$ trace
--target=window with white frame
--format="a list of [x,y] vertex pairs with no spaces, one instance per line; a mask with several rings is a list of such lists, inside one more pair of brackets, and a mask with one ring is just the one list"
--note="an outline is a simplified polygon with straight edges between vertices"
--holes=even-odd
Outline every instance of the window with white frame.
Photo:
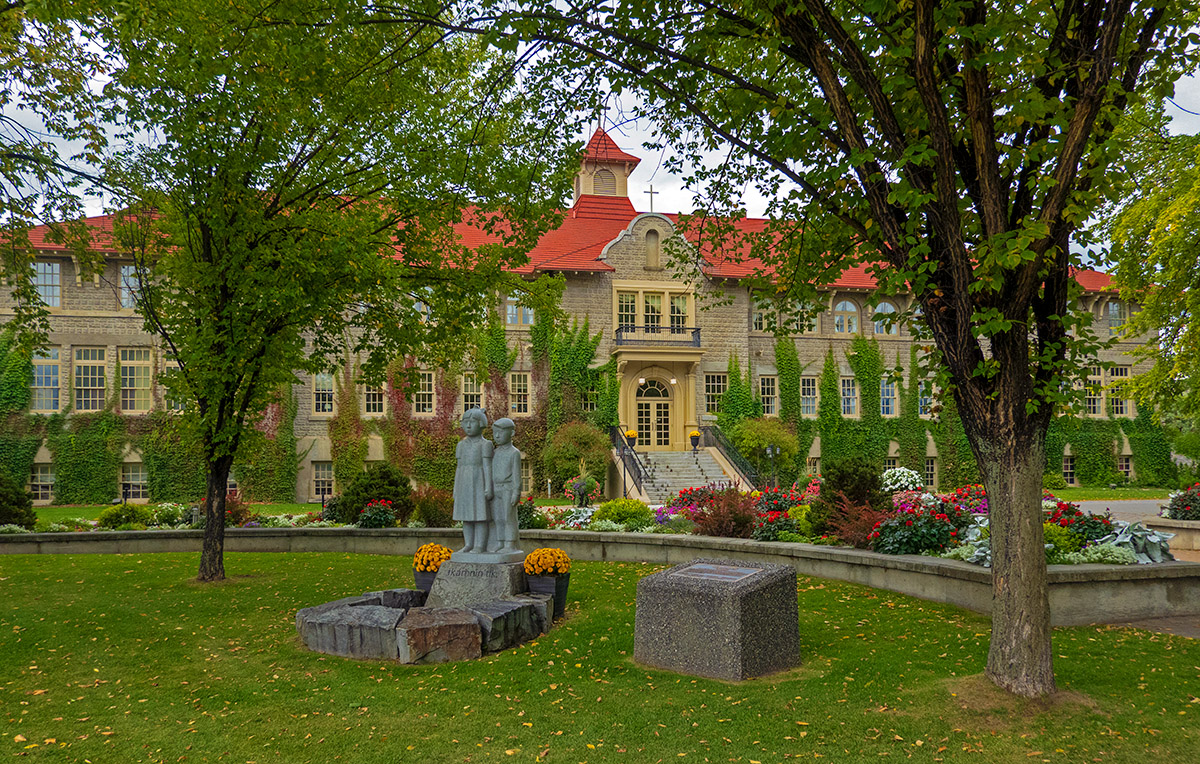
[[334,382],[333,375],[328,373],[318,373],[313,376],[313,406],[312,410],[314,414],[332,414],[334,410]]
[[59,375],[60,369],[60,349],[56,347],[52,347],[34,354],[32,361],[33,365],[33,378],[30,403],[30,410],[41,412],[55,412],[59,411],[60,391]]
[[1066,484],[1072,486],[1076,485],[1075,458],[1073,455],[1064,455],[1062,462],[1062,474]]
[[506,298],[506,323],[510,326],[531,326],[534,322],[534,313],[533,309],[520,304],[518,298],[510,296]]
[[1106,307],[1106,323],[1107,321],[1110,336],[1115,336],[1119,335],[1128,318],[1128,308],[1125,302],[1113,299],[1107,302]]
[[150,410],[152,401],[151,390],[152,364],[151,350],[147,348],[120,348],[119,353],[121,368],[121,409],[126,412],[145,412]]
[[931,386],[925,381],[918,382],[918,414],[922,417],[927,417],[932,415],[932,404],[933,402],[931,390]]
[[1087,414],[1091,416],[1100,416],[1103,410],[1103,396],[1101,388],[1102,383],[1101,374],[1101,369],[1098,365],[1090,367],[1085,390],[1085,409]]
[[652,334],[668,331],[675,334],[681,334],[693,329],[691,296],[688,292],[649,288],[643,289],[624,289],[616,291],[616,326],[624,333],[639,331]]
[[768,331],[766,315],[765,311],[761,310],[754,310],[752,313],[751,325],[754,332],[763,333]]
[[481,382],[474,372],[465,372],[461,378],[461,392],[462,412],[476,408],[483,408],[483,387]]
[[382,415],[385,411],[385,394],[381,387],[366,386],[364,389],[364,397],[363,410],[365,415]]
[[1133,473],[1132,456],[1118,456],[1117,461],[1117,469],[1126,479],[1133,480]]
[[856,378],[841,378],[841,402],[842,414],[845,416],[855,416],[858,412],[858,395]]
[[47,307],[61,307],[61,265],[56,262],[50,262],[36,261],[33,265],[33,280],[38,296]]
[[533,492],[533,465],[530,459],[523,457],[521,462],[520,489],[521,496],[530,496]]
[[859,313],[857,305],[851,301],[847,300],[842,300],[835,304],[833,313],[834,329],[835,333],[843,333],[854,334],[858,332],[859,322]]
[[333,494],[334,481],[332,462],[323,462],[313,461],[312,465],[313,495],[319,498],[322,498]]
[[617,324],[619,328],[631,331],[636,327],[638,314],[637,303],[638,294],[631,292],[619,292],[617,296]]
[[689,313],[688,302],[688,296],[684,294],[674,294],[669,296],[670,312],[670,324],[671,332],[675,334],[680,334],[685,332],[688,328]]
[[722,398],[728,386],[728,375],[724,373],[718,373],[716,374],[705,374],[704,380],[705,408],[706,413],[715,414],[719,412]]
[[105,348],[75,348],[74,376],[75,406],[76,411],[98,411],[104,408],[106,384]]
[[819,381],[817,377],[813,376],[801,377],[800,384],[800,402],[801,414],[804,416],[817,416],[818,401]]
[[530,410],[529,373],[516,372],[509,375],[510,412],[517,414],[528,414]]
[[588,412],[593,412],[597,410],[599,397],[598,382],[594,377],[586,382],[583,388],[579,392],[580,399],[579,404],[581,411]]
[[896,382],[886,379],[881,379],[880,386],[880,412],[882,416],[893,416],[897,413],[896,406]]
[[53,492],[55,480],[55,472],[53,464],[37,464],[32,466],[30,478],[29,489],[34,501],[49,501],[53,499]]
[[[1131,406],[1128,400],[1122,396],[1122,389],[1118,387],[1108,394],[1108,403],[1111,416],[1129,416],[1131,412]],[[1130,376],[1130,366],[1126,365],[1112,367],[1108,369],[1108,377],[1110,383],[1127,381]]]
[[119,298],[121,307],[127,309],[131,309],[136,307],[136,297],[139,284],[135,265],[121,265],[119,268]]
[[759,380],[759,391],[764,416],[773,416],[778,415],[777,377],[773,376],[761,376]]
[[121,481],[122,499],[148,499],[146,467],[141,463],[127,463],[122,465],[121,472]]
[[875,309],[874,333],[878,335],[897,335],[899,332],[899,325],[896,321],[894,316],[897,312],[896,306],[890,302],[884,301],[879,304]]
[[418,371],[417,376],[417,382],[413,397],[413,413],[420,415],[430,415],[434,413],[435,399],[435,380],[433,371]]
[[930,488],[936,488],[937,481],[936,458],[932,457],[927,457],[925,461],[924,477],[925,485]]
[[663,301],[664,295],[660,293],[653,293],[647,292],[643,294],[643,318],[645,331],[648,333],[654,333],[658,332],[662,324]]

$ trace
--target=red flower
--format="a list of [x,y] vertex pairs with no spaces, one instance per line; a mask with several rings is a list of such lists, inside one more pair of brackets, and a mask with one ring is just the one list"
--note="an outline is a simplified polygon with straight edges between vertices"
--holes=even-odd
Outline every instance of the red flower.
[[907,526],[911,526],[913,525],[913,521],[911,520],[907,520],[906,523]]

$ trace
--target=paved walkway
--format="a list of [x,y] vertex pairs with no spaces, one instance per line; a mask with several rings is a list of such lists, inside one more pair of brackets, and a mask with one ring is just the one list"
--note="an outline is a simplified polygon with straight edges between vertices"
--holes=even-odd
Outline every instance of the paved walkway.
[[1134,499],[1132,500],[1098,501],[1083,501],[1078,503],[1083,511],[1095,514],[1103,514],[1107,509],[1111,511],[1113,519],[1117,519],[1132,522],[1157,517],[1162,505],[1166,503],[1165,499],[1160,500]]

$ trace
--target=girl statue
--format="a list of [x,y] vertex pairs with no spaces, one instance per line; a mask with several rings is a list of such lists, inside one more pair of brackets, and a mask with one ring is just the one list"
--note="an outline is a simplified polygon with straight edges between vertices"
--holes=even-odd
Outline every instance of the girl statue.
[[493,455],[493,443],[481,436],[487,425],[487,415],[477,407],[464,413],[461,424],[466,436],[457,444],[456,453],[457,463],[453,495],[454,500],[453,519],[463,521],[464,546],[460,553],[481,553],[487,551],[489,539],[489,503],[493,497],[492,461]]

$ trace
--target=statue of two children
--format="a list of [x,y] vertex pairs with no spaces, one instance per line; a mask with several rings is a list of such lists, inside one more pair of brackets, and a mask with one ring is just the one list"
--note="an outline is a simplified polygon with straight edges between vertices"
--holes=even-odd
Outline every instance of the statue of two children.
[[481,409],[470,409],[462,417],[462,428],[466,435],[457,445],[453,519],[462,521],[465,545],[459,553],[520,554],[516,505],[520,497],[521,471],[521,453],[511,444],[516,424],[510,418],[501,418],[493,424],[494,444],[481,435],[488,424],[486,415]]

